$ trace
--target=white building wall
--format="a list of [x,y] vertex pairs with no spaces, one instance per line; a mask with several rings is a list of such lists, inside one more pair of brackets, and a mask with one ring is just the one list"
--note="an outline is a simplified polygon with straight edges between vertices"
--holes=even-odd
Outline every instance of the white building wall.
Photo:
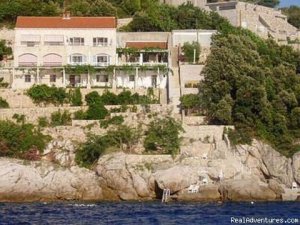
[[211,39],[212,35],[216,34],[217,31],[213,30],[174,30],[172,33],[172,41],[173,47],[175,47],[181,45],[181,47],[184,43],[188,42],[190,43],[195,42],[199,42],[200,46],[203,47],[210,47],[211,43]]
[[[23,54],[30,53],[38,56],[38,65],[41,66],[43,65],[43,56],[44,56],[50,53],[57,53],[63,57],[63,65],[69,64],[69,56],[72,54],[82,54],[87,56],[87,64],[93,64],[93,56],[100,54],[108,54],[111,58],[110,64],[115,64],[116,58],[116,29],[74,29],[26,29],[16,28],[15,40],[14,63],[15,67],[18,67],[19,63],[18,61],[18,57]],[[44,45],[44,39],[46,35],[64,35],[64,46],[50,46]],[[40,36],[40,44],[36,46],[32,47],[21,45],[22,35],[36,35]],[[106,47],[99,46],[95,47],[93,45],[93,37],[108,37],[108,46]],[[80,37],[84,38],[84,46],[72,46],[68,44],[68,39],[72,37]]]

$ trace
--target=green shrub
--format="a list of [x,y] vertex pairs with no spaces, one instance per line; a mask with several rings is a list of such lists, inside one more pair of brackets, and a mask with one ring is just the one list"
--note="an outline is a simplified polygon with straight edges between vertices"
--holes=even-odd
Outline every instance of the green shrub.
[[81,88],[77,88],[73,90],[72,89],[69,91],[69,95],[70,101],[72,106],[81,106],[82,104],[82,95],[80,89]]
[[87,105],[91,105],[98,102],[102,102],[101,97],[97,91],[92,91],[94,92],[91,92],[85,96],[85,100],[87,104]]
[[200,46],[198,42],[195,42],[191,43],[185,42],[182,48],[184,55],[184,59],[186,62],[193,63],[194,61],[194,53],[195,55],[195,62],[196,64],[199,60],[200,52]]
[[87,113],[83,111],[83,110],[79,110],[75,112],[74,115],[74,119],[77,120],[86,120],[86,116],[87,118],[86,114]]
[[111,142],[111,140],[106,136],[90,136],[87,142],[82,145],[76,152],[76,155],[75,160],[78,165],[85,167],[89,167],[95,163],[99,158],[99,157],[105,153],[106,149],[110,146]]
[[119,103],[118,97],[117,95],[106,90],[101,96],[101,99],[104,105],[118,105]]
[[118,104],[121,105],[125,105],[132,104],[131,93],[130,91],[123,90],[118,96]]
[[86,113],[86,119],[91,120],[97,120],[104,119],[109,113],[107,109],[106,109],[101,101],[97,101],[89,105],[88,109]]
[[6,100],[0,97],[0,109],[3,108],[9,108],[9,105]]
[[12,118],[16,120],[17,123],[25,124],[25,121],[26,119],[24,114],[14,114]]
[[60,110],[51,114],[51,125],[54,126],[64,126],[71,125],[71,120],[72,122],[71,115],[67,110],[62,111],[64,112],[62,113]]
[[60,105],[67,101],[68,99],[68,95],[65,90],[64,88],[60,88],[54,87],[55,86],[50,87],[44,84],[42,85],[33,85],[29,90],[28,88],[27,95],[35,102],[33,103],[39,104],[43,103],[45,105],[49,104]]
[[47,118],[48,117],[39,117],[38,120],[38,126],[41,127],[45,127],[49,126],[49,122]]
[[108,128],[109,125],[121,125],[124,121],[124,117],[122,116],[115,116],[109,119],[103,120],[102,120],[100,124],[100,127],[103,128]]
[[147,152],[155,152],[159,154],[168,154],[175,155],[179,153],[180,143],[179,133],[184,131],[180,123],[176,121],[172,118],[170,117],[166,117],[168,118],[161,119],[157,119],[157,118],[150,123],[146,132],[146,136],[144,142],[144,146]]
[[31,124],[18,124],[8,121],[0,121],[0,156],[5,157],[13,157],[25,159],[31,159],[35,160],[40,158],[38,152],[42,153],[51,137],[44,135]]
[[126,151],[131,151],[133,145],[137,143],[140,138],[141,132],[139,128],[131,128],[124,125],[120,125],[115,128],[108,131],[105,135],[101,136],[94,135],[89,137],[86,143],[82,144],[78,150],[76,151],[76,155],[75,159],[78,165],[86,167],[90,167],[104,154],[113,151],[121,150]]

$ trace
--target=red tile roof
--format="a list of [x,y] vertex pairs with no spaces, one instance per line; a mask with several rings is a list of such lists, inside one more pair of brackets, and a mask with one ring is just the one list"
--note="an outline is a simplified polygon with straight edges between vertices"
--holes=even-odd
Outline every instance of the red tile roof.
[[166,49],[168,48],[167,43],[168,42],[126,42],[126,47],[133,48],[141,49],[150,48]]
[[116,28],[116,18],[114,17],[71,17],[68,19],[63,19],[63,17],[28,17],[18,16],[16,24],[16,28]]

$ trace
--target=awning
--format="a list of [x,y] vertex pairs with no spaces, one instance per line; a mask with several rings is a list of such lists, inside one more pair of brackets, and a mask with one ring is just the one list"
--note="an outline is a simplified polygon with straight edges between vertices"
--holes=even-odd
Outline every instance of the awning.
[[22,35],[21,38],[21,42],[40,42],[40,35]]

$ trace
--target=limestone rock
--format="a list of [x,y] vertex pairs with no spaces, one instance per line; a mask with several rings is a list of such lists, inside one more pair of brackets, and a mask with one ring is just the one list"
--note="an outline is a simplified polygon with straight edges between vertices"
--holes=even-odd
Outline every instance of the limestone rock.
[[261,154],[262,158],[262,160],[268,171],[270,177],[276,179],[287,186],[291,187],[293,180],[293,174],[292,170],[291,159],[289,159],[282,155],[271,147],[267,145],[262,144],[259,150]]
[[219,189],[220,192],[223,200],[236,201],[248,201],[257,200],[261,201],[274,200],[276,199],[276,195],[268,186],[258,182],[255,180],[248,179],[250,180],[232,180],[222,183]]
[[74,166],[76,165],[75,160],[75,147],[71,141],[69,140],[65,140],[61,138],[53,140],[49,143],[44,151],[42,160],[43,159],[47,161],[54,162],[55,162],[61,165],[61,166],[68,167]]
[[275,192],[278,199],[280,199],[283,193],[285,192],[283,187],[275,180],[271,179],[273,180],[269,180],[268,186],[271,190]]
[[192,184],[193,184],[197,183],[199,179],[196,173],[190,167],[186,166],[176,166],[166,170],[157,171],[154,175],[156,181],[159,188],[162,189],[170,189],[171,193],[172,194],[184,189],[188,187]]
[[43,162],[30,162],[19,160],[3,158],[0,158],[0,201],[26,201],[49,200],[102,200],[102,191],[99,185],[99,181],[94,172],[78,167],[73,167],[69,169],[63,168],[51,163]]
[[221,200],[221,196],[218,190],[218,186],[216,185],[203,185],[202,187],[201,185],[198,193],[187,193],[187,191],[185,191],[181,193],[179,193],[177,198],[176,199],[176,200],[181,201],[203,201],[207,202],[212,201],[219,201]]
[[294,178],[299,185],[300,183],[300,152],[299,152],[295,154],[294,155],[292,161],[293,168],[293,172]]

